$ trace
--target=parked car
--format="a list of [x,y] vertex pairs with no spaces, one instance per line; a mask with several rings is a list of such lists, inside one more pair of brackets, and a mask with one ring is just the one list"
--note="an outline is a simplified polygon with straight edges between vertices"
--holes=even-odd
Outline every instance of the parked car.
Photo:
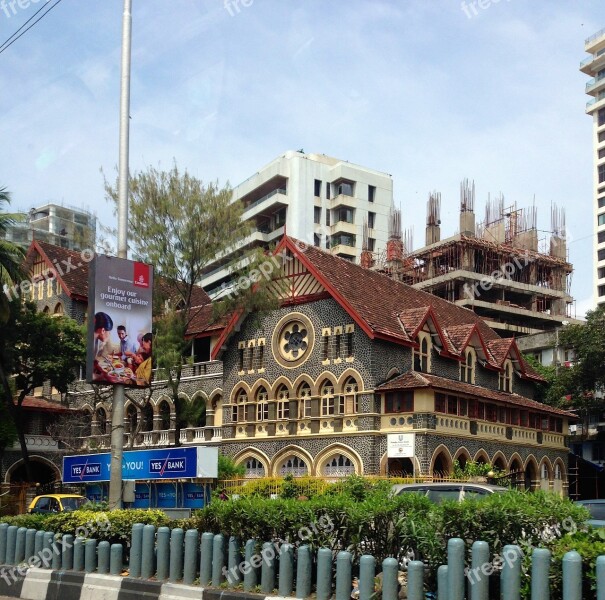
[[496,493],[502,493],[510,490],[504,487],[488,484],[464,482],[455,483],[428,483],[401,484],[397,484],[392,487],[392,491],[394,495],[398,495],[406,493],[416,493],[424,495],[430,500],[437,503],[447,500],[452,500],[461,501],[467,499],[472,499],[481,498]]
[[35,497],[30,504],[28,512],[31,513],[42,514],[64,512],[72,511],[77,509],[89,501],[85,497],[74,494],[46,494]]
[[594,499],[592,500],[584,500],[576,501],[576,504],[582,505],[589,511],[592,518],[586,522],[594,527],[605,527],[605,499]]

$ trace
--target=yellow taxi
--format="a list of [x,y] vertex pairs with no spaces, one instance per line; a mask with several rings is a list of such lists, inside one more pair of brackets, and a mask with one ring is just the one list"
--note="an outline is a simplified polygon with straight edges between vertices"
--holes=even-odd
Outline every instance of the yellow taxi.
[[46,494],[35,497],[30,504],[28,512],[36,514],[42,514],[64,512],[72,511],[77,509],[89,501],[84,496],[73,494]]

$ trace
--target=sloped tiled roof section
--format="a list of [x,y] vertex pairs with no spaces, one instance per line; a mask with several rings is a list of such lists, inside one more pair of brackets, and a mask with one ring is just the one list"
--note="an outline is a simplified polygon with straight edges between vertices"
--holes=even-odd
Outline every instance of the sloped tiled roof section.
[[483,387],[440,377],[435,375],[410,371],[389,381],[377,387],[375,391],[385,391],[424,388],[431,388],[449,393],[458,393],[472,396],[476,398],[503,402],[525,408],[575,419],[578,418],[573,413],[546,405],[517,394],[497,391]]
[[202,337],[216,333],[224,329],[231,317],[230,313],[217,318],[213,313],[213,305],[209,304],[191,308],[191,319],[186,334],[187,337]]
[[[37,253],[45,260],[49,268],[54,268],[65,292],[73,299],[79,300],[84,302],[88,301],[88,288],[89,266],[91,256],[44,242],[36,240],[30,246],[25,260],[26,268],[31,269]],[[156,277],[154,284],[157,290],[172,301],[180,297],[177,286],[166,279],[161,277]],[[211,303],[211,299],[201,286],[195,286],[192,292],[191,306],[204,306]]]
[[29,396],[26,396],[23,401],[22,406],[24,410],[40,412],[59,413],[64,413],[77,412],[77,409],[65,406],[57,402],[51,401],[46,399]]

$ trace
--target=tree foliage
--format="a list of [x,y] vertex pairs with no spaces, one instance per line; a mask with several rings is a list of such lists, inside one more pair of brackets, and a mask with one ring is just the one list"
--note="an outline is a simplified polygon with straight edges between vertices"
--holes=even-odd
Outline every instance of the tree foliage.
[[46,313],[38,312],[35,304],[29,302],[21,303],[14,300],[9,306],[9,317],[0,337],[0,391],[4,405],[15,424],[26,468],[29,472],[29,465],[27,449],[25,442],[25,422],[22,409],[24,400],[47,381],[62,394],[66,394],[69,384],[74,381],[77,375],[77,369],[85,360],[86,348],[83,328],[67,317],[52,317]]

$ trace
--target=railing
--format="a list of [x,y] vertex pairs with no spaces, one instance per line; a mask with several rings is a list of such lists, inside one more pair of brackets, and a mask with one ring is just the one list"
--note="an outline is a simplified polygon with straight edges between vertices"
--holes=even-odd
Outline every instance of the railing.
[[[199,444],[208,441],[220,441],[222,438],[222,427],[207,426],[205,427],[191,428],[181,429],[179,439],[182,444],[192,443],[193,444]],[[209,439],[206,438],[208,434]]]
[[585,91],[587,93],[600,82],[604,79],[605,79],[605,74],[598,76],[590,79],[586,84]]
[[591,36],[585,39],[585,46],[586,46],[595,40],[601,37],[605,36],[605,28],[604,28],[599,31]]
[[593,98],[586,103],[586,109],[605,98],[605,92],[600,92],[597,96]]
[[244,214],[261,203],[273,196],[277,194],[287,195],[287,189],[280,188],[270,192],[261,198],[255,201],[248,205],[244,209]]
[[[57,450],[59,449],[58,442],[49,436],[41,435],[26,435],[25,440],[28,450],[35,450],[46,451]],[[12,445],[12,449],[20,449],[20,445],[18,441]]]
[[[315,553],[302,539],[292,543],[248,539],[242,547],[236,538],[207,532],[200,535],[196,529],[167,528],[137,523],[132,526],[128,577],[147,579],[145,592],[155,597],[161,595],[163,581],[178,582],[191,586],[197,581],[201,587],[241,589],[245,592],[259,591],[265,596],[277,592],[280,597],[287,597],[348,600],[352,597],[365,600],[378,596],[385,600],[397,600],[403,596],[411,600],[424,600],[429,597],[464,599],[468,586],[474,599],[485,600],[492,597],[490,587],[497,584],[504,600],[521,596],[523,552],[518,545],[507,545],[493,558],[487,543],[476,541],[469,550],[461,538],[449,538],[447,546],[447,563],[436,569],[436,584],[429,585],[429,571],[424,563],[411,554],[400,561],[392,557],[379,561],[367,553],[358,558],[348,551],[340,551],[335,556],[330,548],[319,548]],[[58,537],[53,533],[0,523],[0,563],[4,565],[28,564],[46,569],[121,576],[124,568],[122,545],[78,537],[68,534]],[[571,550],[563,556],[561,569],[564,600],[583,600],[583,576],[591,576],[596,584],[592,598],[605,596],[605,556],[601,556],[583,573],[584,566],[580,553]],[[550,550],[535,547],[531,552],[529,570],[532,599],[550,598],[552,567]],[[1,592],[6,595],[7,587],[2,583]],[[14,581],[23,572],[15,570]],[[9,586],[14,582],[5,577],[4,581]],[[33,572],[32,581],[41,577]],[[183,591],[182,596],[195,594]]]

